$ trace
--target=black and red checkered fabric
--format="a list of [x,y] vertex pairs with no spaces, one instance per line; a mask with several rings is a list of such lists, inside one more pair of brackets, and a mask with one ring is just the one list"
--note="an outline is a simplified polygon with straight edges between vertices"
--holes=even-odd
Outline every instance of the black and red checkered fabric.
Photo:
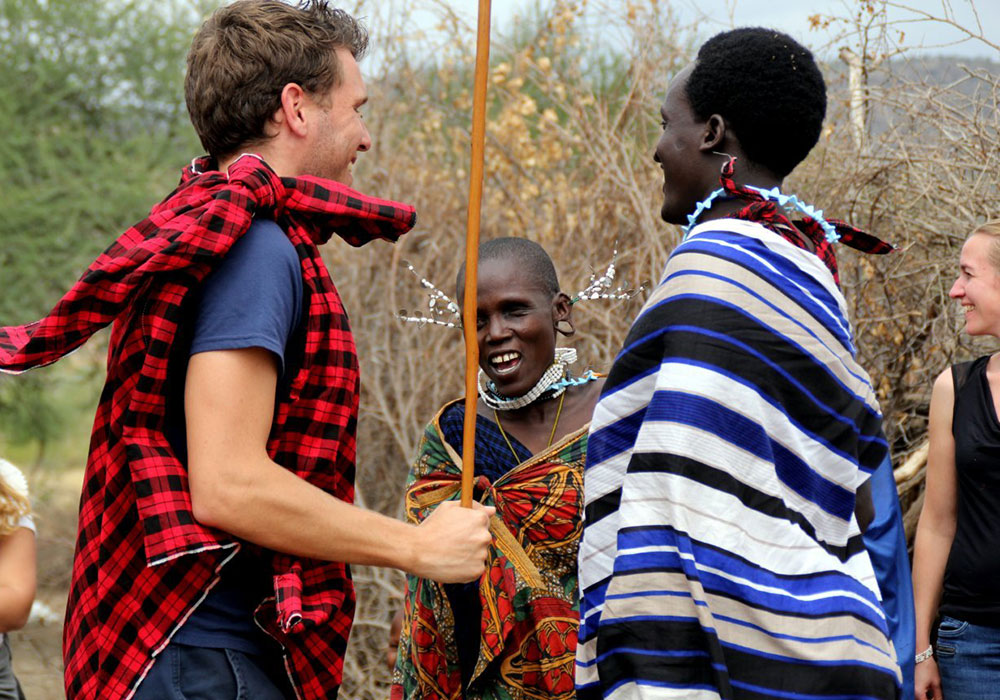
[[[285,229],[300,258],[307,307],[305,343],[288,396],[278,402],[267,449],[274,461],[342,500],[352,501],[359,385],[358,360],[346,313],[317,247],[335,232],[356,247],[378,237],[394,240],[414,226],[415,212],[407,205],[368,197],[337,183],[311,177],[280,178],[257,157],[243,156],[225,173],[210,170],[205,158],[185,170],[180,185],[150,216],[121,235],[92,265],[45,319],[25,326],[0,328],[0,368],[15,372],[51,363],[85,342],[95,331],[113,322],[106,383],[97,411],[82,495],[78,536],[64,635],[67,696],[72,699],[129,698],[154,659],[218,577],[219,568],[242,545],[225,533],[202,526],[193,518],[186,469],[178,460],[163,433],[166,381],[184,381],[166,374],[174,338],[184,316],[186,296],[209,274],[257,215],[273,218]],[[347,566],[271,553],[276,595],[259,606],[254,617],[285,647],[285,665],[301,699],[335,697],[354,609],[354,592]]]
[[[777,233],[798,247],[806,248],[805,243],[793,231],[793,228],[809,238],[814,247],[814,252],[829,269],[839,285],[838,267],[833,245],[826,237],[826,233],[816,220],[809,216],[793,221],[789,219],[775,201],[766,198],[759,193],[735,183],[734,176],[736,157],[731,157],[722,168],[720,181],[727,195],[747,201],[747,205],[727,217],[757,222]],[[825,219],[834,228],[840,237],[838,242],[868,254],[886,254],[895,250],[894,246],[840,220]]]

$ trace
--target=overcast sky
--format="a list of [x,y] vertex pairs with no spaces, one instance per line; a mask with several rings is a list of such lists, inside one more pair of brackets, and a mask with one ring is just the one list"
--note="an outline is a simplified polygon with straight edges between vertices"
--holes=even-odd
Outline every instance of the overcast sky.
[[[819,51],[835,39],[831,32],[810,30],[808,18],[815,14],[847,16],[858,6],[857,0],[668,0],[685,22],[692,22],[703,16],[703,34],[707,36],[731,26],[754,25],[775,27],[790,34]],[[995,45],[1000,45],[1000,0],[890,0],[890,19],[903,22],[895,26],[905,32],[904,45],[914,46],[922,45],[937,53],[1000,59],[1000,52],[979,41],[956,42],[963,38],[959,32],[939,22],[913,21],[920,19],[919,14],[901,9],[905,6],[939,17],[951,17],[963,26],[976,29],[976,13],[984,36]],[[493,0],[493,22],[503,28],[534,5],[539,0]],[[447,0],[456,10],[474,20],[478,5],[477,0]]]

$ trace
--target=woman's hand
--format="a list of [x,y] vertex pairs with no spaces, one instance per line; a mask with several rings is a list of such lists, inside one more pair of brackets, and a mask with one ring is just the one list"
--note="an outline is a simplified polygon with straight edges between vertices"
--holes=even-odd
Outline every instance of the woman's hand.
[[943,696],[941,688],[939,671],[935,659],[931,657],[917,664],[915,668],[914,678],[915,700],[925,700],[930,697],[936,700],[942,700]]

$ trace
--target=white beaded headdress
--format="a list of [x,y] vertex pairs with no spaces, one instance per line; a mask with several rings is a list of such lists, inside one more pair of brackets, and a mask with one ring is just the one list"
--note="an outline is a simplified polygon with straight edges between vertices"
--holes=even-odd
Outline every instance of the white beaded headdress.
[[[526,406],[539,399],[549,399],[560,395],[570,386],[590,381],[598,376],[589,371],[579,378],[567,377],[566,367],[576,361],[576,351],[571,348],[560,347],[555,349],[554,361],[546,370],[532,389],[519,397],[508,397],[498,392],[492,382],[479,369],[478,390],[479,396],[487,406],[495,410],[513,410]],[[397,318],[406,322],[437,325],[457,329],[461,329],[461,314],[459,306],[438,287],[418,273],[410,263],[404,261],[404,266],[418,278],[422,287],[428,290],[428,312],[411,314],[405,310],[398,311]],[[612,290],[616,271],[615,264],[618,252],[615,248],[610,263],[602,275],[591,274],[588,286],[569,299],[571,303],[601,299],[620,300],[628,299],[643,291],[643,284],[634,290],[623,284]]]
[[[461,329],[461,312],[457,303],[449,297],[439,288],[421,275],[409,262],[403,261],[403,265],[417,277],[422,287],[427,290],[428,304],[428,313],[417,312],[413,314],[404,309],[397,312],[397,318],[405,322],[438,325],[456,329]],[[579,302],[599,299],[614,300],[624,300],[632,298],[644,290],[644,284],[635,289],[623,284],[612,290],[616,272],[617,248],[612,253],[612,259],[605,271],[601,275],[591,274],[588,286],[570,298],[570,303],[575,304]]]

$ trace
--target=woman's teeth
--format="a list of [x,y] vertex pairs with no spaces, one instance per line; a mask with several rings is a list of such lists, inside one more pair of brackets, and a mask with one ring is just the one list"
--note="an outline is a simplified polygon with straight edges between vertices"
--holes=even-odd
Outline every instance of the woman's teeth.
[[521,357],[520,353],[514,352],[509,352],[492,357],[490,361],[496,372],[502,374],[509,372],[515,369],[519,363]]
[[519,353],[510,352],[494,357],[491,361],[495,364],[500,364],[512,361],[519,357]]

